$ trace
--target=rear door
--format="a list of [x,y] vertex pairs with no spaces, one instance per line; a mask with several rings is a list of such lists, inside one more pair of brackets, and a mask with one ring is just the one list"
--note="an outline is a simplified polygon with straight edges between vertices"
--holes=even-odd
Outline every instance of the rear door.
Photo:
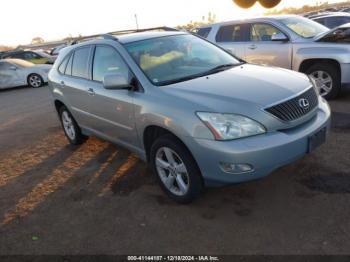
[[59,67],[59,72],[62,74],[61,83],[58,83],[62,86],[65,98],[68,102],[71,108],[72,112],[71,112],[81,127],[90,127],[90,122],[89,105],[91,101],[91,90],[89,89],[90,81],[91,77],[89,69],[89,65],[91,58],[92,50],[93,46],[87,45],[88,46],[83,46],[76,49],[69,55],[65,58]]
[[240,58],[245,59],[245,44],[247,43],[248,39],[248,25],[244,24],[232,24],[228,25],[224,25],[219,28],[215,38],[215,42],[223,48],[234,55]]
[[273,41],[271,37],[275,34],[283,34],[287,37],[289,36],[276,27],[270,24],[266,23],[253,23],[250,25],[249,36],[249,44],[246,45],[246,54],[245,58],[249,63],[258,64],[263,64],[291,69],[292,61],[292,45],[290,41]]
[[116,49],[109,45],[96,45],[92,65],[92,81],[90,85],[93,93],[90,106],[91,120],[91,128],[97,133],[109,140],[124,144],[127,146],[137,146],[138,144],[137,133],[135,127],[134,111],[133,96],[135,91],[127,89],[121,89],[115,90],[105,89],[102,82],[105,75],[110,74],[120,74],[129,79],[134,78],[128,66]]

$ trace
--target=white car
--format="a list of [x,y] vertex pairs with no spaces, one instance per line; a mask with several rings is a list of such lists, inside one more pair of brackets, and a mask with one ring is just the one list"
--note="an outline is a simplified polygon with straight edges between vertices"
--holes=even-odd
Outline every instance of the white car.
[[19,59],[2,59],[0,62],[0,89],[28,85],[34,88],[40,87],[45,83],[47,83],[48,79],[48,73],[52,66],[47,64],[43,64],[37,65],[27,61]]

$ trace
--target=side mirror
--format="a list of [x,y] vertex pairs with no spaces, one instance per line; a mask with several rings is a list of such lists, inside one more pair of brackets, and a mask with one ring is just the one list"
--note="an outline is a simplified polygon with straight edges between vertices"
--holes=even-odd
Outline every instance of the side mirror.
[[120,74],[108,74],[104,76],[103,81],[103,85],[105,89],[124,89],[132,87],[128,79],[124,76]]
[[287,36],[285,34],[281,33],[276,33],[278,34],[273,34],[271,38],[271,41],[280,41],[285,42],[289,40]]

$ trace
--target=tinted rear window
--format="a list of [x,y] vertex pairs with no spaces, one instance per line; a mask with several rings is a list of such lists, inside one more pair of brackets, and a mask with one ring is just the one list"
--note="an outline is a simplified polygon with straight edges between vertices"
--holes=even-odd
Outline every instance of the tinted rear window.
[[216,41],[219,42],[237,42],[244,41],[244,34],[242,25],[229,25],[225,26],[222,26],[219,30],[216,36]]
[[58,71],[62,74],[64,74],[68,63],[69,59],[71,55],[67,55],[69,56],[66,56],[61,64],[58,68]]
[[74,76],[88,79],[88,63],[90,51],[90,47],[84,47],[76,50],[74,53],[72,68],[72,76]]

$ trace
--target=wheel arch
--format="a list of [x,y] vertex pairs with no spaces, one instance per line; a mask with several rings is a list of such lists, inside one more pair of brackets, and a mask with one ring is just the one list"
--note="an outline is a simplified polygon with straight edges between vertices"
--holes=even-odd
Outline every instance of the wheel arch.
[[[181,143],[184,147],[189,153],[193,160],[193,162],[200,171],[202,171],[201,170],[198,164],[196,159],[189,148],[182,139],[169,129],[162,127],[158,125],[151,124],[144,129],[143,134],[142,141],[144,146],[146,157],[146,161],[150,163],[150,153],[152,145],[156,140],[158,138],[165,135],[171,135],[177,142]],[[204,183],[204,179],[201,173],[201,172],[200,173],[202,183]]]
[[330,64],[334,66],[338,71],[340,75],[340,79],[341,77],[341,68],[340,64],[336,59],[314,58],[304,59],[300,64],[299,69],[298,71],[304,73],[308,70],[307,69],[316,64]]
[[63,106],[65,106],[66,108],[66,106],[61,100],[57,99],[55,99],[54,102],[55,108],[57,113],[59,113],[60,108]]

